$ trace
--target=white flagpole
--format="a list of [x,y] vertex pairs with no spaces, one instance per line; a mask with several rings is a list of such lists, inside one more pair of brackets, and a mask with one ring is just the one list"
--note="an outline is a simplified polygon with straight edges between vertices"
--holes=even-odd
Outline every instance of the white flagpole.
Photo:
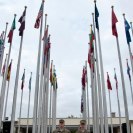
[[110,110],[110,114],[111,126],[111,133],[113,133],[113,125],[111,113],[112,113],[111,100],[110,94],[110,90],[108,90],[109,94],[109,100]]
[[[42,115],[42,101],[43,103],[42,98],[42,94],[43,84],[44,84],[43,80],[44,76],[43,78],[43,71],[45,74],[44,70],[45,72],[44,65],[44,51],[45,45],[46,41],[45,43],[46,38],[44,38],[43,46],[42,53],[42,59],[41,72],[40,86],[39,100],[39,105],[38,109],[39,107],[38,112],[38,133],[40,133],[41,123],[43,115],[42,117],[41,113]],[[44,33],[45,35],[46,28],[47,18],[47,14],[45,14],[45,24]]]
[[[38,53],[37,62],[36,75],[35,90],[34,102],[33,117],[33,131],[32,129],[33,133],[36,133],[37,131],[37,113],[38,109],[37,111],[38,106],[36,105],[38,105],[38,101],[39,87],[39,80],[40,66],[40,61],[41,47],[42,35],[43,21],[43,16],[42,14],[41,23],[40,31],[39,40]],[[43,10],[42,13],[44,10],[44,0],[42,0],[43,4]]]
[[[105,132],[104,131],[104,122],[106,118],[105,118],[103,122],[103,113],[106,114],[108,114],[106,112],[108,111],[104,111],[103,107],[104,109],[103,100],[105,99],[102,99],[102,92],[101,87],[98,88],[99,102],[99,106],[100,120],[100,125],[101,133]],[[101,85],[102,83],[102,88],[104,88],[104,86],[105,86],[103,82],[104,82],[102,78],[102,77],[104,74],[103,70],[104,72],[103,68],[102,53],[101,46],[100,33],[98,28],[97,30],[98,39],[99,53],[100,64],[101,72],[101,83],[102,81]],[[96,1],[94,0],[95,5],[96,3]],[[98,75],[99,77],[100,80],[100,75]],[[106,126],[108,126],[107,124]],[[106,106],[106,103],[105,104]]]
[[[130,44],[129,42],[128,46],[130,59],[131,63],[132,73],[133,75],[133,62],[131,49]],[[125,21],[125,14],[123,14],[123,17]]]
[[[45,119],[46,124],[45,125],[45,133],[47,133],[48,117],[48,104],[49,90],[49,75],[50,61],[50,48],[49,50],[49,54],[48,52],[49,56],[48,54],[49,58],[48,56],[49,60],[48,58],[47,68],[47,72],[46,77],[47,75],[46,79],[47,77],[46,84],[46,105],[45,103],[46,107],[45,106],[46,109],[46,115],[45,113],[46,117],[44,117]],[[49,37],[50,39],[50,34]]]
[[[30,109],[30,105],[31,93],[31,88],[29,88],[29,95],[28,106],[27,119],[27,124],[26,133],[28,133],[29,123],[29,117]],[[32,76],[32,71],[31,73],[31,78]]]
[[[117,48],[119,61],[121,76],[121,78],[123,91],[124,105],[125,109],[125,113],[127,128],[127,133],[130,133],[130,129],[129,118],[128,106],[127,102],[127,98],[125,86],[125,82],[124,78],[123,69],[122,63],[120,50],[118,37],[116,37]],[[113,10],[113,5],[112,8]]]
[[21,115],[22,107],[23,95],[23,90],[22,88],[21,95],[20,108],[19,116],[18,129],[18,133],[20,133],[20,128],[21,122],[20,124],[21,120]]
[[122,125],[120,124],[122,124],[121,120],[121,116],[120,105],[119,99],[118,90],[116,90],[117,96],[118,107],[119,117],[119,121],[120,129],[120,133],[122,133]]
[[[4,51],[5,47],[2,52],[2,54],[0,60],[0,71],[1,71],[3,59],[4,53]],[[4,30],[5,35],[4,38],[3,46],[5,46],[6,36],[8,24],[8,21],[6,24],[5,32]]]
[[[100,79],[99,66],[98,53],[97,46],[97,42],[95,28],[95,24],[94,20],[95,22],[94,17],[94,13],[92,13],[93,25],[94,33],[95,37],[94,42],[95,40],[95,47],[96,61],[96,65],[97,75],[98,87],[99,101],[99,111],[97,111],[100,115],[100,125],[102,131],[103,129],[103,112],[102,114],[103,110],[102,100],[101,91],[101,84]],[[97,128],[98,130],[99,128],[99,120],[97,117],[97,125],[98,123]],[[99,37],[98,40],[99,42]],[[99,112],[100,110],[100,114]]]
[[[86,83],[87,95],[87,102],[88,114],[88,132],[90,132],[90,114],[89,110],[90,112],[89,103],[89,96],[88,83],[88,74],[87,76],[88,73],[86,75],[87,77],[86,78],[87,82]],[[85,62],[86,64],[86,71],[88,72],[87,69],[87,61]]]
[[[7,106],[8,96],[9,90],[10,80],[9,78],[8,84],[6,96],[5,106],[4,113],[4,121],[6,117]],[[12,63],[12,60],[11,61]],[[8,67],[8,66],[7,65],[7,67]],[[10,74],[11,76],[11,73]]]
[[[117,100],[118,106],[119,119],[120,132],[121,133],[122,133],[122,126],[121,123],[122,125],[121,118],[121,114],[120,105],[118,92],[118,88],[116,87]],[[114,67],[114,71],[115,73],[115,69]]]
[[[109,133],[108,126],[107,110],[107,106],[106,95],[105,85],[104,72],[103,64],[102,53],[101,47],[100,34],[99,30],[97,30],[98,34],[98,38],[99,48],[99,56],[100,62],[101,76],[102,88],[103,92],[102,90],[103,101],[102,101],[101,99],[101,104],[102,106],[102,102],[103,102],[103,106],[104,118],[104,123],[102,118],[103,116],[102,112],[102,108],[100,109],[100,113],[101,121],[100,119],[101,123],[101,132],[104,132],[103,127],[103,122],[105,126],[104,129],[105,127],[105,133]],[[93,18],[93,22],[94,24],[94,20]],[[94,19],[94,14],[93,17]]]
[[[16,74],[15,83],[14,89],[13,102],[12,108],[11,119],[11,128],[10,133],[14,133],[14,129],[15,115],[16,109],[17,95],[18,86],[19,76],[20,65],[21,59],[22,48],[23,42],[23,36],[22,34],[20,43],[19,54],[18,61]],[[27,8],[27,6],[25,6],[25,11]]]
[[49,133],[50,133],[50,128],[51,130],[50,126],[51,128],[51,111],[52,99],[52,86],[51,84],[50,93],[50,101],[49,105],[50,103],[49,108]]
[[[6,70],[5,71],[3,80],[1,88],[0,102],[0,126],[1,128],[2,121],[3,109],[5,96],[6,86],[6,81],[8,69],[8,67],[6,67]],[[9,47],[9,49],[7,61],[7,66],[9,65],[10,55],[11,53],[12,41]],[[15,13],[14,17],[15,19],[16,15]]]
[[130,22],[132,34],[133,37],[133,31],[132,22]]

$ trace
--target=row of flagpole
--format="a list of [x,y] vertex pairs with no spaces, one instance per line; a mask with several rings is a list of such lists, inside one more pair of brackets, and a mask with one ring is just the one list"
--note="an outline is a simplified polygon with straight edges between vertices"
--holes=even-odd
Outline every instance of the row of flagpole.
[[[102,57],[101,45],[100,36],[99,25],[98,21],[99,13],[96,5],[96,1],[94,1],[95,7],[95,14],[93,12],[92,15],[94,35],[93,36],[92,26],[91,28],[90,41],[89,46],[90,44],[90,47],[88,55],[88,62],[90,66],[92,95],[92,99],[93,125],[93,131],[94,133],[98,133],[99,131],[99,118],[100,120],[100,131],[103,132],[107,133],[109,132],[108,125],[107,108],[106,95],[105,84],[104,73]],[[123,94],[124,102],[125,115],[127,128],[127,133],[130,133],[129,114],[128,109],[127,96],[125,88],[125,82],[124,78],[122,62],[120,49],[119,44],[118,34],[117,31],[116,24],[118,21],[113,10],[113,5],[112,7],[112,33],[116,38],[117,49],[119,62],[120,68],[121,77]],[[131,40],[130,34],[129,31],[130,27],[125,17],[125,14],[123,14],[124,21],[125,25],[125,30],[127,41],[129,52],[130,59],[131,63],[132,71],[133,73],[133,62],[130,44]],[[120,129],[120,133],[122,133],[121,118],[120,104],[119,100],[118,89],[118,83],[116,75],[116,72],[114,78],[116,81],[116,90],[118,107],[119,121]],[[82,95],[81,100],[81,112],[84,116],[85,111],[83,110],[87,107],[83,107],[86,106],[83,99],[85,99],[86,96],[84,94],[84,98]],[[127,72],[129,76],[130,86],[131,91],[131,95],[133,98],[132,87],[130,72],[130,69],[127,61]],[[98,57],[97,44],[96,37],[95,26],[97,30],[98,42],[99,51],[99,55]],[[110,114],[111,116],[112,109],[111,104],[110,89],[109,91],[109,100],[110,110]],[[84,72],[83,71],[82,78],[82,88],[84,87],[85,89],[85,84],[83,80],[84,76]],[[111,132],[113,133],[113,127],[112,116],[109,117],[111,117]],[[89,112],[88,115],[88,130],[90,130],[89,119]],[[98,59],[100,59],[100,63],[98,63]],[[97,101],[99,101],[99,105],[98,105]],[[100,68],[100,74],[99,71],[99,66]],[[131,29],[132,27],[132,22],[131,24]],[[133,33],[133,28],[132,30],[132,35]],[[88,98],[88,93],[87,95],[87,100]],[[98,110],[98,106],[99,107],[99,111],[96,110]],[[86,82],[87,82],[88,85],[88,79]],[[94,40],[94,44],[93,46],[93,42]],[[98,92],[97,94],[97,90],[98,88]],[[103,105],[103,109],[102,111],[102,107]],[[94,16],[94,14],[95,15],[95,19]],[[84,90],[83,88],[82,92]],[[102,87],[102,92],[101,90]],[[98,100],[97,98],[98,95]],[[101,84],[100,82],[101,80]]]

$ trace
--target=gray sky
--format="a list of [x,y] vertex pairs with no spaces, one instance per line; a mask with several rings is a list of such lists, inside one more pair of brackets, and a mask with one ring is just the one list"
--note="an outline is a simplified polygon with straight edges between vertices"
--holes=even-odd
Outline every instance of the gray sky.
[[[51,59],[53,59],[55,64],[58,78],[58,83],[57,112],[57,117],[65,117],[69,115],[80,116],[81,86],[81,82],[82,68],[88,55],[88,42],[89,38],[88,35],[90,32],[90,24],[92,24],[92,17],[91,15],[94,10],[94,2],[89,0],[50,0],[46,0],[45,5],[44,13],[48,13],[48,23],[50,27],[49,33],[51,34]],[[130,115],[130,119],[133,118],[132,112],[133,108],[131,97],[129,82],[127,74],[126,62],[126,58],[130,59],[129,58],[128,47],[126,43],[125,31],[124,27],[124,23],[122,14],[126,12],[126,17],[129,22],[133,20],[133,16],[131,12],[133,8],[133,2],[128,2],[124,0],[121,2],[117,2],[114,0],[108,0],[106,1],[100,0],[96,3],[100,14],[99,20],[101,39],[102,50],[104,67],[105,77],[106,82],[106,72],[109,72],[113,88],[111,93],[112,105],[112,112],[118,112],[116,98],[114,75],[113,69],[116,68],[118,77],[119,85],[119,92],[121,107],[122,114],[124,117],[124,109],[120,75],[118,57],[115,37],[112,36],[111,25],[111,6],[114,5],[114,10],[117,16],[118,20],[117,27],[119,35],[120,47],[121,52],[122,56],[123,68],[125,79],[126,89],[128,100],[128,104]],[[40,7],[41,1],[29,0],[17,1],[19,0],[8,0],[4,1],[0,0],[0,11],[1,13],[0,28],[2,32],[5,28],[5,23],[9,22],[8,32],[10,28],[13,18],[14,13],[18,14],[17,15],[17,21],[22,14],[25,5],[27,5],[26,27],[24,35],[24,38],[21,64],[20,73],[17,102],[16,117],[18,117],[19,108],[21,91],[20,87],[21,83],[21,78],[23,73],[23,69],[26,68],[26,81],[24,91],[23,108],[22,113],[22,117],[26,117],[27,112],[28,92],[28,84],[31,70],[33,72],[32,89],[32,95],[30,116],[32,117],[33,110],[34,92],[36,69],[36,65],[37,59],[39,30],[34,29],[34,25],[37,14]],[[11,114],[11,108],[15,77],[19,47],[20,42],[20,38],[18,35],[18,29],[21,24],[17,23],[17,28],[15,31],[13,40],[11,57],[13,61],[11,80],[9,96],[8,109],[7,115],[10,116]],[[6,39],[6,52],[8,51],[9,45]],[[90,104],[91,108],[91,89],[89,88]],[[89,66],[88,68],[88,77],[90,77]],[[108,102],[108,94],[106,86],[107,98],[107,104]],[[89,80],[89,85],[90,87],[90,78]],[[131,50],[132,48],[132,42],[131,44]],[[109,107],[108,109],[108,115],[109,113]]]

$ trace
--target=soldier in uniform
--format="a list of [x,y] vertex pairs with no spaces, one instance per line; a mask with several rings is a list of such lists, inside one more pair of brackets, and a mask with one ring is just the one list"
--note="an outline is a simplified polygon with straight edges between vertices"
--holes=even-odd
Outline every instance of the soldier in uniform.
[[78,130],[77,129],[76,133],[89,133],[86,128],[86,120],[81,120],[80,122],[80,126]]
[[57,128],[57,129],[52,132],[54,133],[70,133],[70,131],[64,127],[65,125],[65,121],[62,119],[60,119],[59,122],[59,128]]

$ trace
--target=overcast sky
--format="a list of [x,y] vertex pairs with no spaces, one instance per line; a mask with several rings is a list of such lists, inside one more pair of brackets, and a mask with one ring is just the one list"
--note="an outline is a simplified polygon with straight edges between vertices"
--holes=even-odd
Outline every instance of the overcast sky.
[[[88,35],[90,32],[90,24],[92,24],[92,15],[91,15],[94,10],[94,2],[91,0],[46,0],[45,4],[44,13],[48,14],[49,33],[51,34],[51,57],[54,61],[58,78],[57,113],[57,117],[66,117],[72,115],[79,117],[81,113],[80,114],[81,90],[81,82],[82,68],[88,55],[88,45],[89,39]],[[133,6],[133,1],[128,2],[125,0],[118,2],[114,0],[98,0],[97,5],[100,15],[99,20],[101,39],[102,50],[103,60],[104,66],[105,80],[106,82],[106,72],[109,72],[113,88],[111,93],[112,107],[112,111],[118,114],[115,85],[114,77],[114,73],[113,71],[115,66],[117,72],[119,85],[119,93],[122,115],[124,117],[124,108],[122,91],[118,57],[115,37],[112,36],[111,25],[111,6],[114,5],[114,10],[118,19],[117,27],[119,35],[120,47],[122,58],[123,68],[125,79],[126,88],[129,111],[131,120],[133,117],[132,113],[133,107],[130,89],[128,76],[127,75],[126,60],[129,56],[128,47],[126,43],[125,31],[124,27],[124,23],[122,14],[125,13],[128,21],[133,21],[133,16],[132,12]],[[26,117],[27,113],[28,93],[28,84],[31,70],[33,73],[31,103],[31,107],[30,116],[32,117],[33,112],[34,92],[37,57],[38,50],[39,34],[39,30],[34,29],[34,25],[37,14],[41,4],[41,0],[24,0],[20,1],[16,0],[8,0],[4,1],[0,0],[0,10],[1,14],[0,25],[0,33],[5,29],[5,23],[9,21],[8,32],[9,32],[13,18],[15,12],[17,15],[17,21],[22,14],[25,5],[27,5],[26,26],[24,36],[22,56],[20,71],[18,91],[16,114],[18,118],[20,100],[21,90],[20,88],[21,84],[21,78],[23,73],[23,69],[26,68],[26,76],[24,92],[23,106],[22,113],[22,117]],[[16,71],[20,41],[20,37],[18,35],[18,29],[20,25],[18,22],[15,29],[12,47],[11,59],[13,59],[13,62],[11,78],[10,87],[7,116],[11,116],[11,109],[13,93]],[[7,53],[9,46],[6,39],[5,49],[5,53]],[[90,106],[91,110],[91,89],[89,88]],[[108,95],[107,86],[105,82],[106,87],[107,99],[108,104]],[[89,66],[88,68],[88,77],[90,77]],[[108,107],[108,115],[109,113],[109,105]],[[90,87],[90,78],[89,80],[89,85]],[[132,42],[131,44],[131,50],[132,48]],[[129,64],[131,66],[130,61]]]

